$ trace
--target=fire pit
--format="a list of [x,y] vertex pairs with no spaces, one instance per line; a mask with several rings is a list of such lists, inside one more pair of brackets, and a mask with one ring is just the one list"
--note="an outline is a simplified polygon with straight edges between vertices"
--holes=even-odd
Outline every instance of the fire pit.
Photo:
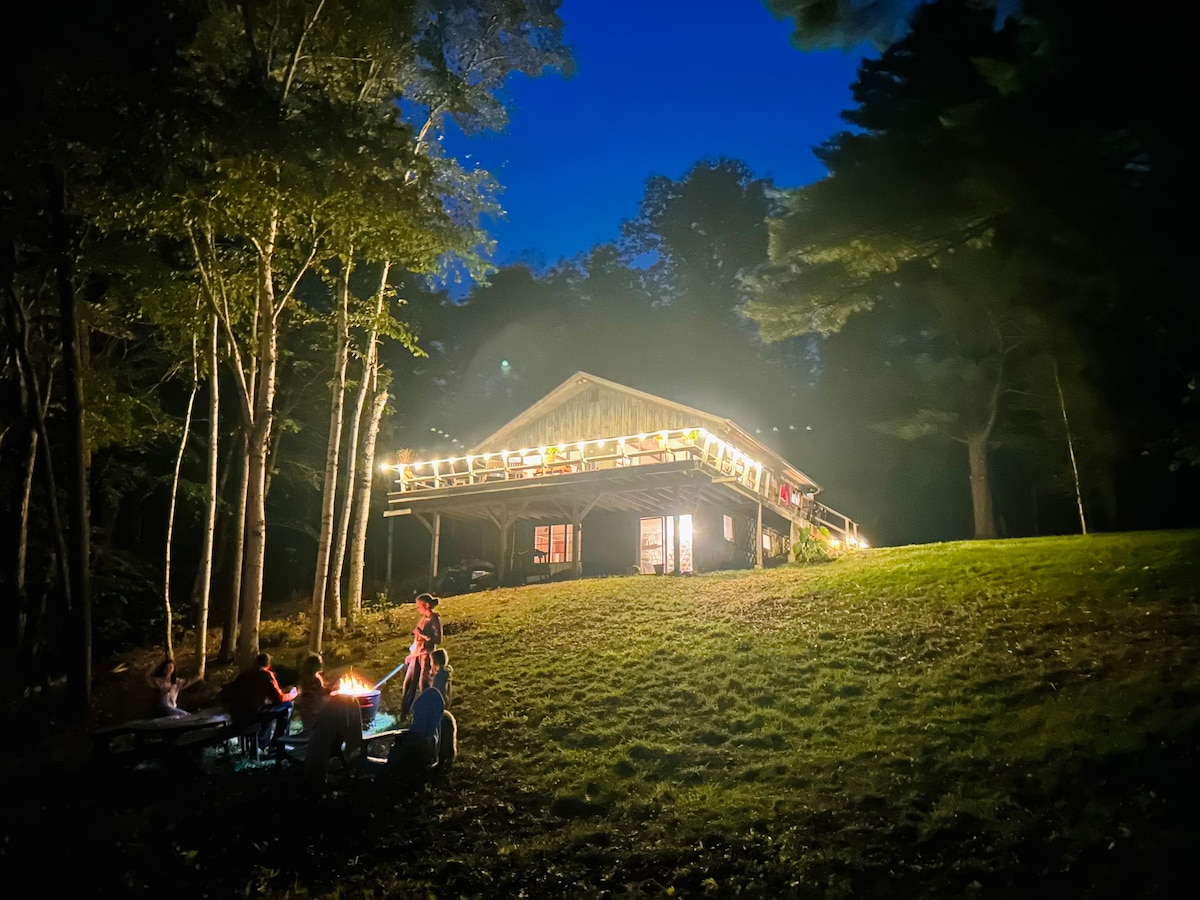
[[368,730],[372,724],[378,711],[381,691],[374,688],[359,676],[351,671],[341,677],[334,693],[345,696],[353,696],[358,701],[362,718],[362,726],[364,731]]

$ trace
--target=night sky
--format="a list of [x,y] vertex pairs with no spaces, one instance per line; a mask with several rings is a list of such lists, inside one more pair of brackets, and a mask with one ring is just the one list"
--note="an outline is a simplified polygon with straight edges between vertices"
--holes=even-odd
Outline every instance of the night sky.
[[501,265],[520,260],[538,267],[583,253],[595,244],[617,239],[621,222],[634,216],[648,177],[658,174],[680,179],[697,161],[724,156],[745,161],[756,175],[788,188],[810,183],[825,174],[810,149],[844,126],[838,114],[851,105],[849,88],[866,47],[857,52],[802,53],[789,42],[793,23],[775,19],[760,0],[692,0],[685,6],[674,0],[564,0],[561,9],[566,41],[575,55],[576,73],[568,79],[552,73],[532,80],[518,75],[510,84],[510,123],[506,132],[467,139],[454,129],[446,139],[447,151],[469,165],[476,163],[491,171],[505,187],[502,199],[508,218],[488,226],[498,243],[495,261]]

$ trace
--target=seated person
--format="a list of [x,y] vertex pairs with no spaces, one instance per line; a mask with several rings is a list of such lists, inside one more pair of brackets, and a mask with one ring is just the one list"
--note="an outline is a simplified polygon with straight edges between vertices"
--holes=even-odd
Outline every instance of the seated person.
[[[327,697],[310,728],[304,758],[305,777],[321,782],[325,776],[329,760],[338,755],[347,766],[348,759],[363,751],[362,716],[357,698],[351,695],[332,694]],[[302,744],[305,738],[301,737],[296,740]]]
[[452,766],[457,753],[457,727],[455,719],[445,708],[443,696],[439,690],[424,690],[413,703],[412,720],[408,728],[401,730],[396,736],[386,760],[376,759],[364,753],[360,758],[360,770],[366,774],[385,774],[401,779],[409,779],[435,768],[446,771]]
[[220,695],[228,707],[235,727],[259,721],[263,724],[258,734],[259,747],[266,746],[277,733],[280,737],[287,733],[294,701],[298,692],[294,686],[287,694],[282,691],[270,666],[270,655],[260,652],[253,667],[244,671],[222,689]]
[[442,694],[446,710],[451,706],[451,680],[453,669],[448,662],[448,652],[443,648],[439,648],[431,654],[432,679],[431,686],[437,689]]
[[323,672],[323,659],[319,653],[310,652],[302,663],[300,672],[299,695],[295,703],[295,711],[301,722],[302,731],[310,731],[318,720],[321,711],[330,697],[336,689],[336,681],[327,681]]
[[146,673],[146,682],[154,691],[152,718],[182,717],[189,715],[187,711],[178,707],[178,695],[184,689],[200,679],[194,678],[180,677],[176,671],[175,664],[172,658],[168,656]]

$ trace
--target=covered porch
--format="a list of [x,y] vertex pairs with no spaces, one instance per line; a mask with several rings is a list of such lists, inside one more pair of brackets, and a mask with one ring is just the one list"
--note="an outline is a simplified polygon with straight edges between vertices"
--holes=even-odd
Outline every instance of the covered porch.
[[413,516],[430,533],[430,580],[439,572],[442,523],[449,518],[489,522],[499,537],[498,579],[509,584],[515,565],[529,566],[514,559],[513,527],[523,520],[559,520],[573,526],[565,533],[573,543],[567,563],[547,561],[546,568],[577,577],[583,573],[583,521],[592,511],[621,512],[662,519],[663,569],[679,571],[692,515],[703,506],[721,506],[743,510],[755,524],[754,565],[763,565],[764,514],[777,525],[785,523],[791,538],[825,528],[832,540],[852,546],[860,545],[857,523],[814,500],[818,487],[792,468],[760,460],[704,428],[698,427],[559,443],[550,446],[474,454],[395,466],[397,490],[389,493],[386,516]]

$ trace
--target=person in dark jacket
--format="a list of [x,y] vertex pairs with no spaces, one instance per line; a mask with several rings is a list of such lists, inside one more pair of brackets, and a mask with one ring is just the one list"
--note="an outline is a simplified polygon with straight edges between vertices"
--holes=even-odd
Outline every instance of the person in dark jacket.
[[260,747],[266,746],[275,735],[283,735],[287,733],[294,701],[298,693],[294,686],[286,693],[280,688],[275,674],[270,668],[271,658],[267,653],[260,653],[256,659],[253,667],[244,671],[222,689],[221,696],[229,708],[235,727],[257,721],[263,722],[258,738]]

